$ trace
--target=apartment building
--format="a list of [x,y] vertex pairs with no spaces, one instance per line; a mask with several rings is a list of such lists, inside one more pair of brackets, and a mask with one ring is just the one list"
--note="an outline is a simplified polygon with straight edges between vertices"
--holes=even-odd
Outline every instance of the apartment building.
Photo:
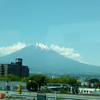
[[5,75],[11,74],[21,77],[28,77],[29,75],[29,70],[28,66],[23,66],[22,63],[22,59],[20,58],[16,58],[16,62],[11,62],[11,64],[0,64],[0,76]]

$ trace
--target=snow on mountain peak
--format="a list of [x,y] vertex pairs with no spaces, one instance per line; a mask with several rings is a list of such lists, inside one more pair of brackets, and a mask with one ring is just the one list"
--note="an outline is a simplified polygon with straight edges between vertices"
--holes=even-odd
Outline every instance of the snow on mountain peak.
[[28,46],[35,46],[33,47],[38,48],[39,46],[39,48],[48,50],[51,49],[47,46],[41,43],[35,43]]

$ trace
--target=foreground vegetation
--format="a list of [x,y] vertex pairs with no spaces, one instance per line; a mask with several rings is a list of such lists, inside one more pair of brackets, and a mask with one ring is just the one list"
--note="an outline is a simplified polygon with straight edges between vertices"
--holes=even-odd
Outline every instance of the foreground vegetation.
[[[20,77],[10,74],[6,76],[0,76],[0,81],[8,81],[6,80],[14,81],[18,81],[25,82],[28,90],[31,91],[37,91],[38,89],[38,84],[39,86],[39,90],[40,88],[40,87],[46,85],[48,83],[56,83],[67,84],[71,86],[81,86],[81,83],[79,82],[74,78],[68,77],[64,77],[52,78],[48,76],[40,74],[34,75],[27,77]],[[93,78],[88,81],[91,83],[97,83],[97,86],[96,84],[95,88],[100,87],[100,81],[97,79]],[[85,85],[82,87],[89,87],[91,86],[87,86]],[[43,90],[46,91],[51,91],[49,90]],[[63,92],[67,92],[69,91],[65,91]]]
[[38,88],[37,84],[39,84],[39,88],[42,86],[46,85],[48,83],[57,83],[68,84],[72,86],[76,86],[74,85],[80,86],[80,84],[75,78],[65,77],[52,78],[45,75],[40,74],[34,75],[27,77],[20,77],[10,74],[6,76],[0,76],[0,81],[4,81],[8,80],[13,81],[18,81],[25,82],[27,85],[27,89],[30,91],[37,90]]

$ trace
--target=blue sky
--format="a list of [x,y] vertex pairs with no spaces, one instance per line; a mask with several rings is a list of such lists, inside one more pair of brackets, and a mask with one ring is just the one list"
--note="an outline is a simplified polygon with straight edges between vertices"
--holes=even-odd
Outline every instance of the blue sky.
[[[91,64],[100,66],[100,15],[100,0],[0,0],[0,51],[1,49],[0,54],[2,56],[4,52],[2,51],[8,52],[8,51],[17,50],[17,48],[21,48],[20,46],[24,47],[26,45],[32,43],[42,43],[46,45],[50,46],[54,48],[57,47],[58,51],[64,51],[64,49],[67,54],[68,50],[72,53],[74,52],[74,57],[76,53],[76,55],[80,56],[80,61]],[[66,48],[71,48],[69,49]]]

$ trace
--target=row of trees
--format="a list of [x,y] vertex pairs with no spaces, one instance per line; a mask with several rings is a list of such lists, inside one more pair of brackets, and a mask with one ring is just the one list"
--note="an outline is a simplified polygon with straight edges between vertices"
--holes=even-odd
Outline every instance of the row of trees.
[[35,90],[36,90],[42,86],[47,84],[48,83],[58,83],[69,84],[71,86],[76,86],[74,85],[79,86],[80,86],[80,82],[79,82],[74,78],[66,77],[52,78],[45,75],[40,74],[34,75],[27,77],[20,78],[20,77],[10,74],[6,76],[0,76],[0,80],[3,81],[5,81],[9,79],[11,81],[19,81],[26,82],[27,86],[27,89],[32,91]]
[[[41,86],[48,84],[46,83],[56,83],[69,84],[71,86],[81,86],[81,83],[76,80],[75,78],[65,77],[52,78],[45,75],[40,74],[34,75],[27,77],[20,77],[10,74],[6,76],[0,76],[0,81],[4,81],[8,80],[13,81],[17,81],[26,82],[27,86],[28,91],[29,90],[33,90],[31,91],[39,89],[38,88],[38,84],[40,89]],[[100,89],[100,83],[99,79],[93,78],[88,81],[90,83],[94,83],[94,84],[94,88],[98,88],[99,87]],[[93,86],[89,85],[85,86],[87,85],[83,86],[84,87],[93,87]]]
[[[55,78],[51,78],[47,76],[40,74],[36,75],[34,75],[30,77],[26,78],[22,78],[24,79],[22,81],[27,83],[27,89],[30,90],[37,90],[38,86],[37,88],[38,85],[34,82],[37,82],[39,84],[39,88],[42,86],[47,84],[48,83],[59,83],[68,84],[72,86],[79,86],[80,85],[80,81],[79,83],[75,78],[63,77]],[[32,80],[30,83],[29,80]]]
[[0,81],[4,81],[8,80],[13,81],[21,81],[22,78],[19,77],[15,75],[9,74],[5,76],[0,76]]

